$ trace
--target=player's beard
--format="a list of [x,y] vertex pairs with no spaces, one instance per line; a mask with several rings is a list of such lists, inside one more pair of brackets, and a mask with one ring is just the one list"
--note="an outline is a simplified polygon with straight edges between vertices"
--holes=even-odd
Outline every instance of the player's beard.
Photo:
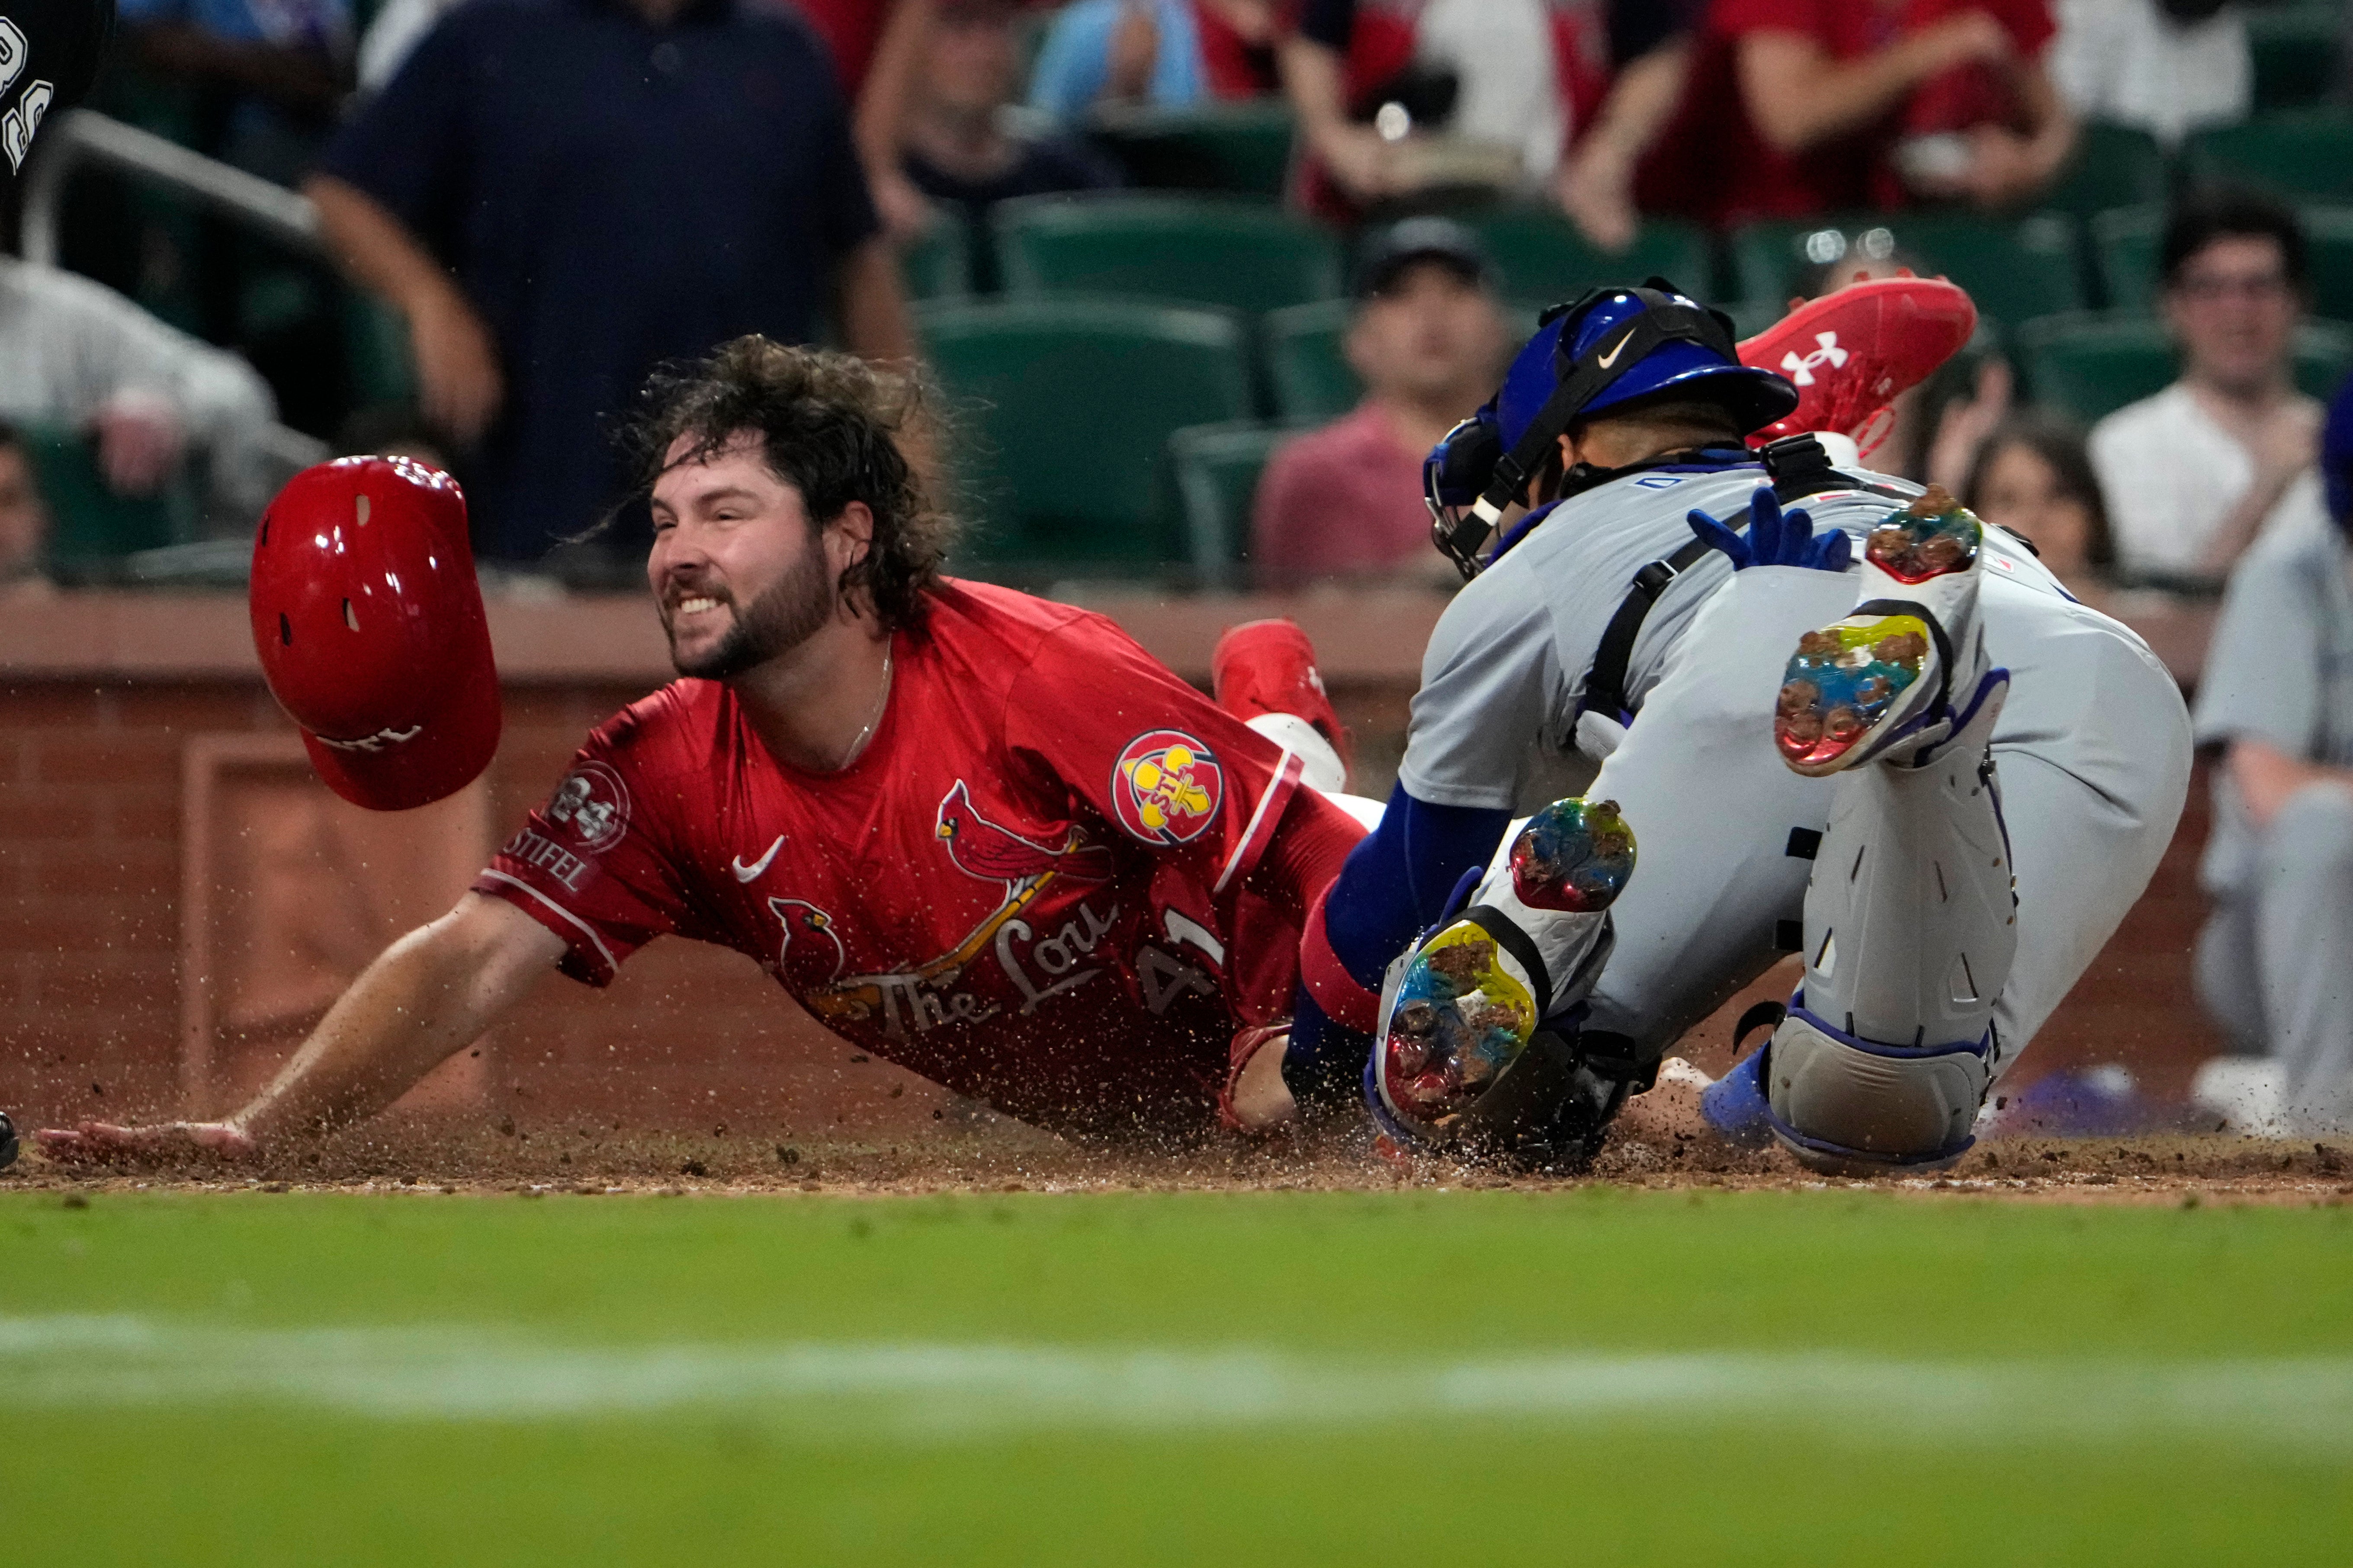
[[706,652],[691,658],[679,654],[674,627],[669,627],[674,668],[683,676],[721,680],[736,677],[800,646],[826,625],[838,608],[839,592],[823,550],[814,539],[801,559],[786,576],[746,605],[737,605],[730,629]]

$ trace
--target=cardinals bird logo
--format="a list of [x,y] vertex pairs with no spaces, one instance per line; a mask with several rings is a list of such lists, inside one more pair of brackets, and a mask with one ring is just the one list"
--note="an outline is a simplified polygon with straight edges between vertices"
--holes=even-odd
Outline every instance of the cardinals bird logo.
[[846,947],[828,912],[806,900],[770,897],[767,904],[782,923],[783,932],[777,957],[777,971],[790,984],[804,986],[826,985],[839,978],[847,963]]
[[1052,870],[1078,881],[1098,882],[1109,879],[1113,869],[1109,849],[1086,844],[1079,827],[1071,826],[1063,845],[1058,848],[1038,844],[987,819],[976,811],[965,782],[959,778],[939,805],[934,833],[960,870],[976,879],[1013,883]]

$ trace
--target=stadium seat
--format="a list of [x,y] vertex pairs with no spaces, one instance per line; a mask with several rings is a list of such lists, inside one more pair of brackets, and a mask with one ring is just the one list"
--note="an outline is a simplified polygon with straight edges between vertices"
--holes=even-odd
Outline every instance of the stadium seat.
[[406,321],[398,310],[374,292],[354,287],[343,290],[343,331],[355,405],[364,406],[413,403],[417,396],[417,381]]
[[1236,568],[1248,558],[1254,497],[1261,474],[1275,448],[1310,426],[1296,424],[1272,425],[1253,422],[1192,426],[1175,431],[1169,438],[1159,489],[1166,528],[1189,540],[1191,555],[1208,586],[1232,586],[1238,575]]
[[936,213],[928,226],[900,251],[902,278],[910,300],[961,298],[974,292],[974,239],[967,223],[951,212]]
[[[2094,242],[2110,305],[2117,309],[2152,310],[2158,301],[2159,257],[2166,215],[2161,207],[2137,207],[2099,214],[2093,221]],[[2353,321],[2353,207],[2308,206],[2299,212],[2307,233],[2314,294],[2313,313],[2328,320]]]
[[1278,96],[1253,100],[1176,109],[1124,106],[1101,110],[1089,130],[1092,138],[1122,163],[1133,185],[1145,188],[1174,188],[1274,196],[1282,192],[1291,157],[1295,119],[1287,101]]
[[1049,292],[1113,294],[1223,306],[1256,313],[1340,294],[1342,283],[1339,247],[1325,232],[1268,204],[1219,198],[1113,194],[1096,196],[1038,196],[1008,200],[996,208],[996,238],[1008,292],[1031,295]]
[[2278,115],[2198,133],[2189,139],[2184,156],[2190,176],[2197,181],[2245,183],[2263,186],[2288,196],[2327,201],[2353,201],[2353,118],[2339,110],[2323,109]]
[[167,546],[192,536],[200,507],[193,485],[182,477],[150,497],[128,497],[116,494],[102,478],[92,444],[77,432],[37,426],[21,432],[37,485],[53,520],[47,552],[49,566],[67,580],[112,574],[113,563],[135,552]]
[[2326,98],[2334,72],[2344,18],[2341,6],[2331,3],[2258,5],[2245,9],[2244,21],[2253,70],[2253,108],[2258,115],[2315,105]]
[[[1982,313],[2009,323],[2082,307],[2079,246],[2072,225],[2063,214],[2041,213],[2005,226],[1974,215],[1936,213],[1854,217],[1829,224],[1775,222],[1745,226],[1730,237],[1739,298],[1787,300],[1805,268],[1852,254],[1850,235],[1869,239],[1875,229],[1889,236],[1894,247],[1917,255],[1927,271],[1947,276],[1969,292]],[[1886,240],[1862,250],[1884,255]]]
[[1349,411],[1360,397],[1363,386],[1345,359],[1342,344],[1354,305],[1349,300],[1331,300],[1271,311],[1264,321],[1263,335],[1275,409],[1285,419],[1324,422]]
[[2168,195],[2168,157],[2154,137],[2143,130],[2094,121],[2082,125],[2076,153],[2060,181],[2039,203],[2045,209],[2063,211],[2084,221],[2105,210],[2149,204],[2161,205]]
[[[2161,323],[2147,315],[2085,313],[2028,321],[2017,330],[2016,346],[2029,393],[2035,401],[2063,407],[2088,425],[2117,408],[2161,390],[2176,376],[2174,350]],[[2326,398],[2353,368],[2353,327],[2332,321],[2313,321],[2300,328],[2295,351],[2296,382],[2309,395]]]
[[936,302],[917,308],[917,324],[927,354],[946,390],[959,437],[959,479],[982,528],[957,559],[958,569],[1028,580],[1051,575],[1145,574],[1193,559],[1189,541],[1155,514],[1154,477],[1171,432],[1183,426],[1242,420],[1252,411],[1243,324],[1230,312],[1103,300],[1010,300],[997,303]]
[[1666,219],[1648,219],[1627,253],[1614,255],[1598,248],[1554,208],[1515,205],[1459,215],[1463,223],[1479,236],[1500,273],[1503,292],[1513,299],[1560,301],[1576,299],[1589,289],[1605,284],[1633,285],[1657,274],[1704,296],[1710,290],[1712,270],[1706,235],[1695,226]]

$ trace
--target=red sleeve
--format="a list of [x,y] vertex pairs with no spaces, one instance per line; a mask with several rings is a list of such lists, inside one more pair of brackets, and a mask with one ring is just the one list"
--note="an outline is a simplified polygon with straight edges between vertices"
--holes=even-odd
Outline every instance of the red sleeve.
[[2011,35],[2021,54],[2029,58],[2038,56],[2056,32],[2048,0],[2003,0],[1995,9],[1995,15]]
[[1829,28],[1822,0],[1715,0],[1704,24],[1713,31],[1726,37],[1737,37],[1750,32],[1767,30],[1798,33],[1821,39],[1828,47]]
[[1245,726],[1152,658],[1108,620],[1088,615],[1050,636],[1008,691],[1003,731],[1014,758],[1059,781],[1071,801],[1125,836],[1152,847],[1215,899],[1251,872],[1263,854],[1300,776],[1300,761]]
[[610,984],[620,963],[652,937],[677,930],[688,909],[682,880],[659,812],[671,793],[645,764],[652,739],[633,708],[594,733],[545,805],[534,810],[472,885],[475,891],[506,900],[564,939],[569,951],[561,967],[573,977],[599,987]]

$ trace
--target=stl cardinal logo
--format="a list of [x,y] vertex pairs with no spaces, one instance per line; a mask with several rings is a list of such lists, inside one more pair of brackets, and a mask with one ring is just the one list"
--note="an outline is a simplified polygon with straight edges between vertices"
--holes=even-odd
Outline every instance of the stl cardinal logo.
[[1115,763],[1112,792],[1116,814],[1123,826],[1145,842],[1170,845],[1194,839],[1216,819],[1223,791],[1222,769],[1204,744],[1183,731],[1163,730],[1144,733],[1129,742]]

